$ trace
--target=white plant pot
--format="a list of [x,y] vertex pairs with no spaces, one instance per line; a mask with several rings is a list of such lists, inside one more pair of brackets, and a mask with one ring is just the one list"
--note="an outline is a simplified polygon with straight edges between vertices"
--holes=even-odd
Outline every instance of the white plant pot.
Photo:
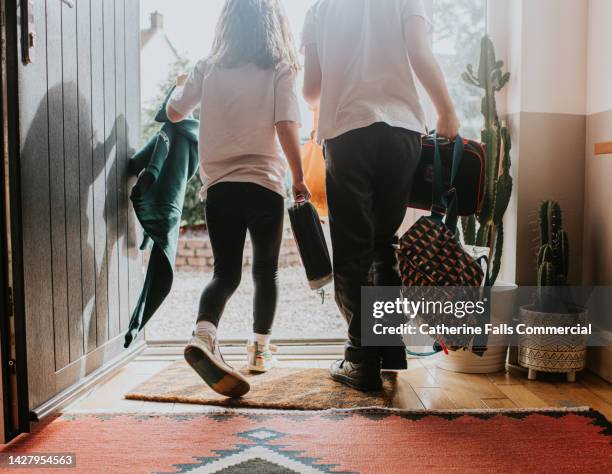
[[[462,351],[451,352],[447,355],[441,353],[437,358],[436,365],[443,369],[455,372],[466,373],[493,373],[503,371],[505,366],[510,335],[490,335],[488,341],[488,348],[482,357],[476,355],[469,351]],[[499,282],[491,289],[491,321],[494,325],[511,324],[516,312],[517,285],[505,282]]]

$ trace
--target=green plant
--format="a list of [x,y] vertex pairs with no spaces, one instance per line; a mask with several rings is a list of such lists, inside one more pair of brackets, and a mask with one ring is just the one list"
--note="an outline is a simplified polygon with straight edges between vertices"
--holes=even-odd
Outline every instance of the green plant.
[[[174,86],[178,75],[190,70],[192,66],[189,60],[185,59],[179,59],[171,67],[167,78],[158,85],[159,90],[158,97],[153,101],[145,105],[143,112],[142,141],[144,143],[154,134],[160,129],[161,125],[155,121],[155,117],[169,90]],[[205,225],[205,219],[204,208],[200,198],[200,193],[202,184],[198,173],[189,182],[187,186],[185,200],[183,208],[181,226],[184,227],[191,227]],[[199,109],[196,109],[193,114],[194,118],[199,119]]]
[[496,93],[502,90],[509,80],[511,74],[503,71],[504,62],[496,60],[494,46],[490,38],[486,34],[481,41],[480,61],[477,72],[470,63],[462,76],[463,80],[470,85],[483,89],[484,95],[481,105],[481,112],[484,118],[484,125],[481,135],[486,152],[486,178],[483,202],[479,213],[475,216],[462,218],[462,229],[463,239],[466,244],[489,248],[488,281],[490,285],[494,284],[500,272],[504,238],[503,218],[509,204],[513,186],[512,178],[510,174],[511,160],[511,140],[508,128],[499,118],[496,105]]
[[536,307],[538,311],[546,312],[565,311],[567,303],[564,292],[567,282],[569,267],[569,240],[566,232],[562,227],[562,213],[559,203],[552,201],[545,201],[541,203],[539,212],[540,242],[537,261],[537,290]]

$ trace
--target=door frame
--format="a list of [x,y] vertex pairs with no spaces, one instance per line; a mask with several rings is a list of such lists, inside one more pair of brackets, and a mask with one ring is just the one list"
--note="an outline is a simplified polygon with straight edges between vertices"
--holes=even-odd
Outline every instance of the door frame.
[[30,419],[28,397],[26,344],[25,343],[25,320],[23,290],[23,272],[21,248],[21,222],[20,201],[18,85],[18,21],[17,4],[16,0],[0,0],[1,33],[2,49],[0,69],[0,126],[2,149],[2,159],[0,163],[0,224],[2,235],[0,239],[0,298],[2,315],[0,329],[0,349],[2,385],[3,442],[9,441],[21,433],[30,431]]

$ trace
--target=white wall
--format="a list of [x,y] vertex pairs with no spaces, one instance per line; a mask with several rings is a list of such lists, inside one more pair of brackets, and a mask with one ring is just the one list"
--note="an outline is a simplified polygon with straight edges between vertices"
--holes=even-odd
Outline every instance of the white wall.
[[[535,112],[577,114],[584,115],[586,110],[587,66],[587,19],[589,12],[589,2],[585,0],[488,0],[489,31],[495,43],[499,56],[504,59],[513,78],[500,101],[501,113]],[[612,8],[611,0],[597,0],[602,10]],[[604,30],[606,20],[600,20]],[[605,12],[596,12],[600,15]]]
[[587,114],[593,114],[612,109],[612,0],[589,0],[588,23],[588,54],[587,109]]
[[[513,142],[512,171],[514,182],[514,194],[505,218],[506,238],[504,250],[502,279],[527,283],[533,274],[534,232],[535,213],[540,199],[558,199],[564,206],[567,224],[575,243],[578,261],[582,247],[582,230],[584,155],[575,143],[584,138],[587,97],[587,49],[589,5],[587,0],[488,0],[488,17],[489,33],[495,44],[498,58],[504,60],[512,79],[498,99],[500,115],[509,121]],[[548,171],[562,164],[552,181]]]
[[[524,0],[522,8],[522,63],[521,112],[537,112],[575,114],[584,115],[586,110],[587,34],[588,1],[580,0]],[[603,0],[610,4],[610,0]]]
[[522,55],[521,46],[523,0],[488,0],[487,13],[488,32],[495,46],[497,57],[505,62],[506,69],[511,75],[511,80],[498,97],[498,112],[503,116],[519,112],[521,108],[521,95]]

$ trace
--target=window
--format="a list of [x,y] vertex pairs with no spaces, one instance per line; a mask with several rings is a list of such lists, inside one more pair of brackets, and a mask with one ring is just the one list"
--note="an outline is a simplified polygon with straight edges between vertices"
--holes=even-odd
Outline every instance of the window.
[[462,125],[462,134],[466,137],[479,140],[482,126],[481,105],[482,94],[480,90],[465,83],[461,78],[461,74],[466,70],[466,66],[471,63],[476,69],[479,61],[480,41],[486,30],[486,0],[434,0],[434,50],[443,70]]

